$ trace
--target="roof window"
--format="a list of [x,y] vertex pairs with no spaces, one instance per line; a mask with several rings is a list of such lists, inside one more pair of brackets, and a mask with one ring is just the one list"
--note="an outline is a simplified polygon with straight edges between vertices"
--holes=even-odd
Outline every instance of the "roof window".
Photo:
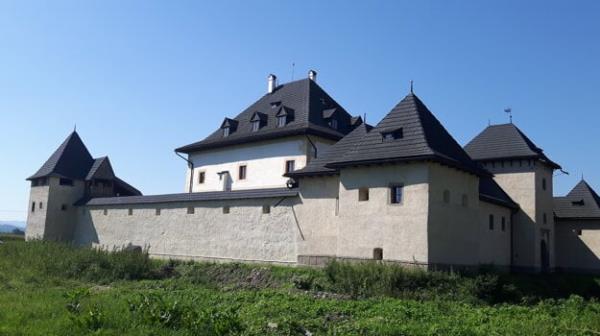
[[403,128],[399,128],[397,129],[386,131],[381,132],[383,141],[392,141],[394,140],[403,138]]

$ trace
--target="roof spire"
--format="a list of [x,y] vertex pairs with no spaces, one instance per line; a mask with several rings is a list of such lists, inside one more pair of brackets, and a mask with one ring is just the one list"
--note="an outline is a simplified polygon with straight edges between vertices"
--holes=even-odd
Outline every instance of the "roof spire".
[[509,116],[509,120],[511,124],[513,123],[512,116],[512,108],[510,107],[508,107],[504,109],[504,112],[508,114]]
[[413,87],[413,80],[410,80],[410,94],[414,94]]
[[76,122],[74,125],[74,128],[73,132],[76,132]]

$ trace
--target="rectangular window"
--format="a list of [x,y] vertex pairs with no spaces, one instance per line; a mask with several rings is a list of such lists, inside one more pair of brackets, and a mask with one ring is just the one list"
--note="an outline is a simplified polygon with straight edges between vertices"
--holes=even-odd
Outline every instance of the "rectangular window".
[[263,205],[262,209],[262,213],[265,214],[269,214],[270,212],[270,205]]
[[505,232],[506,228],[506,219],[507,218],[503,217],[501,219],[501,228],[502,232]]
[[103,215],[106,216],[108,215],[108,210],[106,209],[103,210]]
[[358,200],[361,202],[364,201],[368,201],[369,199],[369,188],[363,187],[365,188],[359,188]]
[[244,180],[246,179],[247,167],[246,165],[241,165],[240,167],[239,165],[239,170],[238,179],[240,180]]
[[73,180],[65,178],[60,178],[59,183],[60,185],[67,186],[73,186]]
[[31,211],[31,212],[35,212],[35,207],[36,203],[34,202],[32,202]]
[[223,127],[223,137],[228,137],[230,134],[230,129],[229,127],[225,127],[224,129]]
[[156,216],[160,216],[161,214],[161,210],[160,208],[156,208],[155,213]]
[[67,209],[67,205],[66,204],[62,204],[61,206],[61,210],[64,211],[68,210]]
[[285,173],[289,173],[293,171],[294,171],[295,167],[295,161],[293,160],[287,160],[286,162],[285,169]]
[[489,217],[489,230],[494,230],[494,215],[490,214]]
[[131,216],[133,215],[133,210],[134,209],[130,208],[128,210],[128,215]]
[[329,126],[333,129],[338,129],[338,123],[337,119],[331,119],[329,122]]
[[43,203],[41,202],[39,202],[39,209],[43,209]]
[[187,207],[187,214],[194,214],[195,212],[195,208],[191,206],[189,207]]
[[223,206],[222,210],[223,214],[229,214],[230,212],[230,207],[228,206]]
[[390,189],[390,200],[392,204],[401,204],[403,200],[403,186],[401,185],[397,185],[395,186],[391,186]]
[[199,172],[198,177],[198,183],[200,184],[204,184],[205,182],[205,172],[201,171],[203,172]]
[[287,121],[287,117],[285,116],[280,116],[278,117],[277,118],[277,125],[278,127],[282,127],[286,125]]

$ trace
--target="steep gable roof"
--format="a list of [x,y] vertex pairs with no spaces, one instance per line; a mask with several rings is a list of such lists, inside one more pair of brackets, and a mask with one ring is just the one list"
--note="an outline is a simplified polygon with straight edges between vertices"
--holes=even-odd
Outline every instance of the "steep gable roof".
[[88,150],[75,130],[71,133],[35,174],[29,177],[28,180],[44,177],[55,176],[73,179],[84,179],[88,172],[94,161]]
[[465,146],[467,153],[475,160],[491,160],[505,158],[536,158],[556,169],[561,169],[559,165],[552,161],[544,154],[542,149],[537,146],[517,127],[511,123],[509,124],[493,125],[489,126],[485,129]]
[[[473,161],[417,96],[411,93],[398,104],[378,123],[376,127],[363,137],[359,144],[339,158],[327,165],[331,167],[340,167],[352,165],[415,160],[434,160],[475,174],[488,176],[490,174]],[[398,139],[387,140],[383,138],[386,132],[396,132],[401,135]]]
[[[237,129],[224,138],[221,130],[217,130],[203,140],[176,149],[177,152],[188,153],[214,148],[293,135],[313,134],[337,141],[352,130],[351,116],[313,80],[303,79],[278,86],[272,93],[266,94],[239,114],[232,120],[237,123]],[[330,128],[323,116],[323,112],[332,109],[337,110],[338,129]],[[265,115],[265,125],[258,131],[252,132],[251,119],[257,111]],[[283,115],[292,116],[284,127],[277,127],[276,117]]]
[[559,218],[600,219],[600,197],[590,185],[586,181],[582,180],[564,197],[554,197],[554,210],[555,216]]
[[107,180],[114,179],[115,175],[111,164],[109,158],[106,156],[99,158],[95,159],[93,164],[88,173],[85,179],[87,180],[98,179],[103,179]]

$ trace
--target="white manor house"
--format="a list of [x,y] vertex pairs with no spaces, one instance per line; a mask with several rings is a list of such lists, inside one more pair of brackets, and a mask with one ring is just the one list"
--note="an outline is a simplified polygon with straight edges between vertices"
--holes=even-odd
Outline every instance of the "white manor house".
[[280,85],[273,74],[268,77],[267,93],[235,117],[225,118],[219,128],[203,140],[175,149],[188,163],[185,192],[177,194],[143,196],[138,190],[117,177],[107,157],[93,158],[77,133],[73,132],[29,180],[31,187],[26,239],[62,240],[85,246],[108,248],[145,246],[153,257],[169,258],[321,265],[333,258],[353,260],[381,260],[430,268],[470,267],[493,265],[502,269],[537,272],[554,270],[588,272],[600,272],[600,198],[583,179],[566,197],[553,197],[553,174],[561,166],[553,161],[513,123],[489,126],[462,148],[422,101],[411,91],[375,126],[367,125],[361,117],[350,114],[317,84],[317,73],[311,70],[307,78]]

